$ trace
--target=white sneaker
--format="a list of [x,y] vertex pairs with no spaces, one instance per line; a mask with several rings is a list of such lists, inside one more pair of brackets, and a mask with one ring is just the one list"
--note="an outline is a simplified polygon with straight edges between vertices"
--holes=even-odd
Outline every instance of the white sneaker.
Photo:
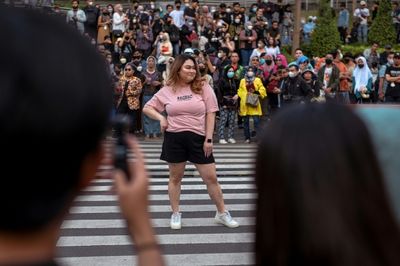
[[181,229],[181,213],[177,212],[179,213],[174,213],[171,215],[171,219],[170,224],[171,229],[178,230],[176,229]]
[[247,139],[246,138],[245,143],[250,143],[250,139]]
[[230,138],[229,137],[228,142],[234,144],[236,143],[236,140],[232,138]]
[[230,228],[234,228],[239,227],[239,223],[234,220],[233,219],[230,214],[229,211],[225,211],[224,213],[219,213],[218,210],[215,217],[215,221],[218,223],[220,223]]
[[227,144],[228,142],[224,139],[220,139],[219,142],[219,144]]

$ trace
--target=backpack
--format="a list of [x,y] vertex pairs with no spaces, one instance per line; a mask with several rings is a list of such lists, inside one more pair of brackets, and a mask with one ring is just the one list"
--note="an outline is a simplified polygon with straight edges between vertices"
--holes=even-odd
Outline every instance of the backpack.
[[180,38],[179,31],[178,32],[177,28],[171,28],[171,33],[170,31],[169,36],[171,43],[175,43],[179,42]]

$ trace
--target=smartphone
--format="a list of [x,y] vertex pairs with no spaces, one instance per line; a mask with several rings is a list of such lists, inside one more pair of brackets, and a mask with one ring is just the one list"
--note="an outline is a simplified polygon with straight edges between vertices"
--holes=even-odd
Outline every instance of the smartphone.
[[129,131],[129,127],[130,125],[129,121],[129,117],[125,115],[118,115],[114,118],[113,123],[114,134],[116,141],[114,151],[114,167],[123,171],[129,181],[131,177],[127,163],[128,155],[128,148],[126,140],[127,135]]

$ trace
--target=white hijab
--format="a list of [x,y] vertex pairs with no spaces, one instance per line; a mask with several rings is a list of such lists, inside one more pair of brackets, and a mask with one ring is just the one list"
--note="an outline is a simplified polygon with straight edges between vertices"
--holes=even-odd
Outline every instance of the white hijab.
[[363,61],[364,65],[364,67],[363,68],[359,68],[357,63],[352,75],[355,79],[355,83],[354,90],[355,92],[360,91],[361,86],[362,87],[366,87],[370,78],[372,78],[372,74],[369,68],[366,60],[365,57],[364,57],[361,56],[356,59],[356,63],[357,62],[361,59]]

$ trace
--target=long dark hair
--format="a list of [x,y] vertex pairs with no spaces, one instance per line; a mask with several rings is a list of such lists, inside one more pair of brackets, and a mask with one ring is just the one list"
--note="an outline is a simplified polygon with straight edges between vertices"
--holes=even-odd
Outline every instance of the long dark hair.
[[302,105],[285,110],[278,114],[267,127],[261,139],[257,155],[256,168],[256,182],[258,195],[256,217],[256,241],[255,248],[257,265],[272,265],[276,266],[299,265],[315,266],[326,265],[332,266],[369,265],[400,265],[400,240],[399,229],[390,205],[384,184],[383,176],[367,129],[362,120],[347,107],[327,104],[325,105]]

